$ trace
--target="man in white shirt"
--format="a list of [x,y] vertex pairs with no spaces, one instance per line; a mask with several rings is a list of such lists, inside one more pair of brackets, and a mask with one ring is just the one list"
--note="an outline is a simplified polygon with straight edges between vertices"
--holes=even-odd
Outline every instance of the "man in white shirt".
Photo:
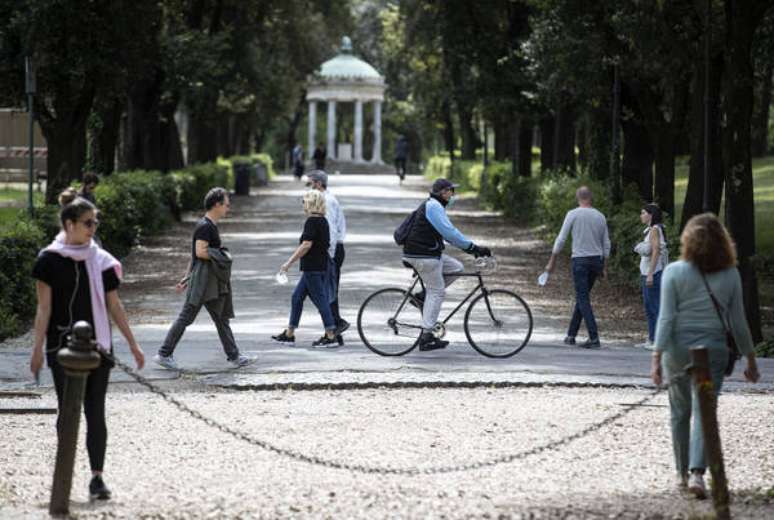
[[582,185],[576,192],[578,207],[569,211],[566,215],[560,232],[555,241],[551,256],[545,270],[550,273],[554,270],[556,257],[561,251],[569,234],[572,233],[572,272],[576,295],[576,303],[567,334],[564,342],[569,345],[576,345],[575,338],[580,327],[581,321],[585,321],[589,336],[587,341],[579,345],[583,348],[594,349],[600,347],[598,331],[590,300],[590,293],[597,276],[607,277],[607,263],[611,246],[605,216],[600,212],[592,207],[592,193],[588,187]]
[[333,299],[331,303],[331,310],[337,325],[336,334],[339,345],[343,344],[342,333],[350,327],[350,323],[342,318],[339,311],[338,290],[341,271],[345,256],[344,243],[346,236],[346,220],[341,206],[336,198],[327,188],[328,176],[323,170],[315,170],[307,174],[307,182],[310,187],[323,193],[326,201],[326,218],[329,224],[330,236],[330,244],[328,252],[333,264],[333,271],[331,275],[333,279]]

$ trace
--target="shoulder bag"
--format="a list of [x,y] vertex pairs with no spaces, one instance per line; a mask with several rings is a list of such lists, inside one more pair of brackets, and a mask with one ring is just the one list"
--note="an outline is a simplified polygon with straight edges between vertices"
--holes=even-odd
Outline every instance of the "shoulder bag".
[[725,372],[725,376],[730,376],[733,372],[736,361],[741,357],[739,350],[731,330],[723,316],[722,309],[720,304],[712,291],[704,274],[702,272],[702,278],[705,286],[709,294],[723,327],[726,338],[726,344],[728,351],[728,360]]

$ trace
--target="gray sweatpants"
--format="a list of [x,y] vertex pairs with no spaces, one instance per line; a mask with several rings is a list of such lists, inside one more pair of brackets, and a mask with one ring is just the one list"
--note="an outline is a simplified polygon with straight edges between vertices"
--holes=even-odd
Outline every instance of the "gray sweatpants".
[[463,272],[465,268],[460,261],[443,253],[441,258],[412,258],[404,257],[403,260],[413,266],[419,274],[425,287],[426,292],[422,316],[422,329],[427,332],[432,331],[438,318],[445,295],[445,288],[455,281],[457,277],[448,275]]

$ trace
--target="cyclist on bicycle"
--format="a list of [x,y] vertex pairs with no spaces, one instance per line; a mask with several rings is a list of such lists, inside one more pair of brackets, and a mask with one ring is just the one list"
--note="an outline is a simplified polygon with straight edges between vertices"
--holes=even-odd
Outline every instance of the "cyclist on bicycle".
[[456,229],[447,216],[446,209],[454,205],[456,185],[446,179],[440,178],[433,183],[429,198],[419,207],[404,244],[403,260],[415,269],[424,283],[426,293],[415,293],[415,298],[422,307],[422,332],[419,342],[419,350],[425,351],[445,348],[449,343],[434,336],[433,330],[439,315],[445,294],[445,288],[455,280],[454,274],[464,271],[463,264],[454,258],[443,253],[444,247],[444,240],[474,256],[492,256],[489,248],[478,246]]

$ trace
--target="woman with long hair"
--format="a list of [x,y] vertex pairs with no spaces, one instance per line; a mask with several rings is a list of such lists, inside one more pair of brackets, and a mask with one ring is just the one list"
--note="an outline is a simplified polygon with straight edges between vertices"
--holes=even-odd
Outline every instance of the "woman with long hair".
[[[707,497],[703,476],[705,471],[704,440],[697,396],[685,367],[690,363],[690,349],[701,346],[708,348],[711,376],[716,394],[720,392],[729,360],[729,352],[726,340],[726,328],[730,329],[740,351],[746,358],[745,378],[755,383],[759,378],[751,334],[745,317],[740,276],[736,267],[735,247],[727,230],[713,214],[706,213],[692,217],[686,225],[681,236],[681,259],[666,266],[662,279],[661,300],[651,371],[653,382],[658,385],[668,378],[672,441],[679,485],[700,498]],[[720,311],[716,310],[713,298],[719,303]]]
[[62,229],[53,242],[39,253],[31,274],[36,279],[37,307],[34,325],[34,343],[29,367],[35,375],[42,368],[44,356],[52,373],[60,412],[65,386],[65,373],[57,358],[58,350],[66,346],[66,339],[76,322],[83,320],[91,324],[101,361],[98,367],[89,373],[86,382],[83,406],[87,424],[86,443],[92,474],[89,489],[91,499],[110,499],[111,493],[102,479],[107,441],[107,430],[105,418],[105,401],[110,371],[113,365],[110,317],[126,339],[139,370],[144,366],[144,356],[129,327],[125,312],[117,291],[122,276],[121,265],[114,257],[97,246],[93,239],[98,225],[95,206],[72,190],[65,190],[60,197],[60,218]]
[[640,265],[641,285],[643,301],[647,322],[648,340],[638,346],[652,350],[659,310],[661,279],[663,270],[669,262],[666,238],[664,230],[661,210],[657,205],[651,203],[643,206],[640,213],[640,222],[646,226],[643,232],[643,240],[635,246],[634,252],[640,255]]
[[310,190],[305,193],[303,199],[304,211],[307,217],[297,248],[288,260],[280,268],[280,273],[286,273],[295,261],[300,260],[301,277],[292,295],[289,323],[286,329],[271,339],[289,345],[295,345],[295,331],[299,324],[305,298],[309,296],[319,311],[324,327],[324,335],[311,345],[315,347],[332,348],[339,346],[336,337],[336,325],[331,308],[331,281],[328,274],[331,260],[328,254],[330,240],[329,227],[326,218],[326,204],[324,195],[320,191]]

